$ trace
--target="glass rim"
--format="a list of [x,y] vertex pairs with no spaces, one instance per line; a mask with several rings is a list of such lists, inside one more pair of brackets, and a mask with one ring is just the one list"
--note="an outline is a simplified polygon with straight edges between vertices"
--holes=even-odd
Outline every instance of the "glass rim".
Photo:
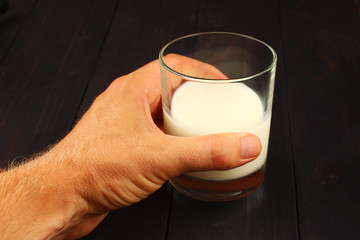
[[[199,32],[201,33],[196,33],[183,36],[175,39],[166,44],[159,52],[159,62],[166,70],[187,80],[195,81],[200,82],[215,82],[219,83],[221,82],[226,83],[243,81],[255,78],[268,72],[272,70],[276,65],[277,59],[277,55],[274,49],[268,44],[256,38],[246,35],[238,33],[228,32]],[[196,77],[192,76],[176,71],[168,66],[163,59],[165,50],[171,45],[181,40],[193,37],[199,36],[201,35],[230,35],[239,37],[244,38],[255,41],[261,44],[267,48],[271,52],[272,56],[272,60],[270,65],[263,70],[245,77],[236,78],[222,79],[211,79]]]

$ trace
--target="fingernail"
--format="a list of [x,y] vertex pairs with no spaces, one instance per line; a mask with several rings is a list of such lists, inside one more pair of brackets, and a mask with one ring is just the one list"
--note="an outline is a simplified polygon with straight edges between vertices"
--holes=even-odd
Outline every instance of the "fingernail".
[[244,159],[250,159],[255,158],[260,154],[261,150],[261,142],[256,136],[252,135],[247,135],[249,136],[242,137],[241,140],[241,150],[242,150],[241,154],[241,158]]

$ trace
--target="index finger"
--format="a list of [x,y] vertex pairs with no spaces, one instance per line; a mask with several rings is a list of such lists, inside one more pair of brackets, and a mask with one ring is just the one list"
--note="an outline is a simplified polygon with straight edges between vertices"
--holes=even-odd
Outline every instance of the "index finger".
[[[147,96],[152,116],[155,118],[161,113],[161,86],[160,65],[159,60],[155,60],[130,74],[130,78],[139,90],[140,91],[144,92]],[[193,59],[181,55],[173,54],[169,54],[164,57],[163,60],[168,67],[181,74],[200,78],[217,79],[226,79],[227,77],[219,70],[215,67],[209,64]],[[171,81],[171,85],[169,86],[172,90],[176,88],[181,84],[182,78],[172,73]]]

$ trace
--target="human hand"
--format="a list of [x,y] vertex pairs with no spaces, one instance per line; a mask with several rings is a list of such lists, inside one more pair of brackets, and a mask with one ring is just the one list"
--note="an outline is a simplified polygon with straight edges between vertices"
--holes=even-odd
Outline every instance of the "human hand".
[[[221,170],[228,169],[240,166],[256,158],[261,150],[260,141],[254,136],[246,133],[222,134],[189,138],[184,138],[166,135],[155,125],[153,119],[161,116],[161,87],[158,61],[155,61],[128,75],[116,79],[103,94],[98,97],[90,109],[64,141],[81,143],[83,151],[76,153],[76,161],[81,169],[87,171],[86,176],[92,175],[86,182],[87,190],[91,189],[91,193],[80,189],[80,195],[91,198],[87,200],[92,213],[101,214],[123,206],[127,206],[139,201],[155,191],[166,181],[185,172],[216,169]],[[223,77],[222,73],[213,67],[181,56],[169,55],[167,61],[181,68],[186,68],[186,71],[196,71],[196,75],[210,75]]]
[[[77,238],[87,235],[104,218],[109,211],[138,202],[157,190],[166,181],[187,172],[210,170],[224,170],[240,166],[256,158],[261,150],[261,144],[259,139],[253,135],[246,133],[238,133],[216,134],[189,138],[172,136],[163,133],[153,120],[161,117],[161,88],[159,66],[159,61],[154,61],[134,72],[116,79],[94,102],[91,107],[68,135],[48,152],[39,159],[51,163],[54,169],[59,164],[57,175],[64,179],[64,192],[68,191],[71,198],[66,213],[61,216],[63,225],[52,235],[56,237]],[[218,70],[209,65],[180,56],[174,55],[168,55],[166,60],[190,71],[197,71],[197,75],[206,75],[223,76]]]

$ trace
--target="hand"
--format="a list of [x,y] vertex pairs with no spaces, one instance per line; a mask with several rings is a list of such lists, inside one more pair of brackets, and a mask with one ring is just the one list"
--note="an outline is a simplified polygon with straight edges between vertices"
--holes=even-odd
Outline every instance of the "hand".
[[[52,168],[57,168],[55,176],[62,177],[65,191],[71,198],[66,213],[61,216],[63,226],[58,228],[52,236],[72,238],[77,238],[87,235],[104,218],[109,211],[122,207],[130,205],[143,199],[160,188],[163,183],[171,178],[191,171],[214,170],[224,170],[240,166],[256,158],[261,150],[261,144],[258,138],[253,135],[245,133],[218,134],[188,138],[165,135],[154,122],[161,114],[161,88],[159,66],[159,61],[154,61],[134,72],[116,79],[95,101],[91,107],[68,135],[47,153],[29,164],[36,165],[36,161],[49,163]],[[186,68],[207,75],[224,76],[216,69],[206,64],[187,58],[175,55],[168,55],[166,60],[182,68]]]

